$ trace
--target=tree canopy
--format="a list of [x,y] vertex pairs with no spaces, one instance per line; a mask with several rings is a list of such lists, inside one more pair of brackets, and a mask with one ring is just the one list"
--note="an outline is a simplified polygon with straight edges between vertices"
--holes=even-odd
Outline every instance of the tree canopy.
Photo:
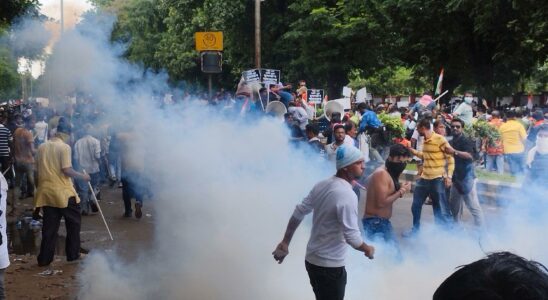
[[[452,90],[458,86],[475,90],[486,97],[511,93],[527,88],[539,93],[547,86],[534,81],[546,78],[548,34],[548,2],[523,0],[496,0],[489,2],[466,0],[437,1],[433,0],[299,0],[267,0],[261,3],[262,55],[262,67],[282,70],[282,82],[306,79],[310,86],[327,89],[331,97],[338,97],[342,87],[352,81],[352,85],[369,84],[371,89],[384,94],[417,92],[421,89],[433,89],[441,68],[445,68],[444,89]],[[118,14],[118,21],[111,39],[127,43],[126,57],[155,71],[166,70],[174,83],[185,82],[192,86],[205,86],[206,77],[200,71],[198,54],[194,49],[194,32],[199,31],[224,31],[223,73],[215,77],[217,86],[233,88],[242,70],[253,68],[254,46],[254,1],[244,0],[92,0],[99,8],[114,11]]]

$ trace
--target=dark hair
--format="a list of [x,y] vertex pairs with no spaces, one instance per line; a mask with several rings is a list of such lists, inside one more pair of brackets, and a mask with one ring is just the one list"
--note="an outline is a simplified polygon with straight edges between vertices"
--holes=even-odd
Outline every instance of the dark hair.
[[509,118],[515,118],[516,116],[516,112],[514,110],[510,110],[506,112],[506,117]]
[[[343,130],[345,129],[344,125],[340,124],[338,124],[334,126],[333,129],[333,133],[337,130],[342,128]],[[345,131],[346,133],[346,130]]]
[[455,123],[456,122],[460,123],[462,128],[464,128],[465,124],[464,121],[458,118],[453,118],[455,119],[452,119],[451,123]]
[[286,119],[293,116],[292,115],[291,113],[285,113],[284,115],[284,119]]
[[530,261],[509,252],[499,252],[490,254],[485,258],[464,266],[451,275],[438,287],[433,296],[433,300],[497,300],[501,299],[508,300],[535,300],[548,299],[548,271],[544,265],[534,261]]
[[295,107],[296,105],[296,103],[292,101],[291,100],[288,104],[289,107]]
[[341,113],[339,112],[333,112],[331,115],[331,123],[340,123],[341,121]]
[[361,110],[368,109],[368,107],[366,103],[362,102],[363,103],[358,104],[358,110]]
[[319,134],[320,130],[319,131],[319,126],[316,124],[307,124],[305,128],[306,133],[307,132],[310,132],[314,134],[315,136]]
[[429,118],[424,118],[420,120],[419,121],[416,127],[419,128],[425,128],[430,129],[430,125],[431,123]]
[[347,133],[352,130],[352,129],[356,127],[354,123],[350,121],[351,122],[346,122],[344,126],[345,130],[346,134]]
[[498,110],[494,110],[494,112],[493,110],[491,114],[493,118],[494,117],[500,118],[500,112]]
[[389,156],[392,157],[412,157],[412,155],[408,148],[400,144],[395,144],[390,147]]
[[71,126],[69,121],[64,117],[60,117],[58,121],[57,132],[62,133],[70,134],[71,132]]

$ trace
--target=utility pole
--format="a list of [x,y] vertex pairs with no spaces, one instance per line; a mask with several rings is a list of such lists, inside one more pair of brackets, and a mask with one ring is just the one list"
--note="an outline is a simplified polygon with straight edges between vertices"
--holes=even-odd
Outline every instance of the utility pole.
[[261,67],[261,15],[260,8],[261,0],[255,0],[255,68],[260,69]]
[[64,17],[63,0],[60,0],[60,21],[61,35],[64,31]]

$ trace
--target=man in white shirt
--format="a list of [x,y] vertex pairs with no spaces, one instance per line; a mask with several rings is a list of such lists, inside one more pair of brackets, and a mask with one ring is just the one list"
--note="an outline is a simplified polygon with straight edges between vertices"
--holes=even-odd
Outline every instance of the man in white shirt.
[[301,204],[297,205],[289,222],[282,241],[278,245],[272,254],[277,262],[281,264],[288,253],[288,247],[294,233],[305,216],[313,211],[313,222],[310,239],[307,246],[305,264],[316,299],[343,300],[345,291],[346,281],[345,261],[347,244],[351,245],[355,250],[362,251],[368,258],[373,259],[374,248],[366,244],[362,239],[358,223],[358,199],[352,188],[351,182],[360,177],[364,170],[364,158],[362,154],[357,148],[344,145],[338,148],[336,158],[337,173],[333,176],[316,184]]
[[337,148],[343,145],[354,147],[354,141],[349,137],[346,134],[345,126],[341,124],[338,124],[333,127],[333,133],[335,141],[330,144],[325,146],[325,149],[328,159],[335,162],[336,156]]
[[463,120],[466,126],[468,126],[472,125],[473,117],[473,110],[472,106],[473,98],[473,94],[470,92],[466,92],[464,95],[464,100],[456,109],[453,113],[453,117]]
[[[74,157],[77,164],[77,170],[88,173],[91,179],[91,185],[97,195],[98,192],[98,188],[100,176],[100,170],[99,165],[101,149],[99,140],[90,135],[94,128],[89,124],[84,124],[84,135],[74,144]],[[93,199],[87,182],[82,180],[75,180],[78,186],[82,215],[89,215],[90,209],[94,212],[98,211]]]
[[294,120],[296,120],[300,129],[303,134],[303,136],[306,136],[306,131],[305,133],[306,126],[308,123],[308,114],[304,108],[299,106],[297,106],[295,102],[291,101],[292,102],[289,102],[288,112],[292,114]]
[[35,123],[34,128],[34,136],[35,146],[37,147],[41,144],[47,142],[48,138],[48,132],[49,132],[48,128],[48,124],[42,119],[39,120],[39,121]]

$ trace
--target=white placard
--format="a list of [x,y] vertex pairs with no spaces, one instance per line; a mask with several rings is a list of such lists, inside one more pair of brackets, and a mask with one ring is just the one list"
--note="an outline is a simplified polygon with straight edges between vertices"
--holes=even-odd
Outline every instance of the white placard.
[[350,98],[351,97],[352,89],[348,87],[344,86],[346,87],[343,87],[342,95],[346,98]]
[[336,101],[340,103],[343,106],[344,110],[350,110],[351,108],[351,103],[350,98],[342,98],[338,99],[330,100],[331,101]]
[[398,101],[397,103],[397,107],[399,108],[404,107],[408,107],[409,105],[409,101]]
[[357,91],[356,96],[356,103],[362,103],[366,101],[367,99],[367,90],[365,87]]

